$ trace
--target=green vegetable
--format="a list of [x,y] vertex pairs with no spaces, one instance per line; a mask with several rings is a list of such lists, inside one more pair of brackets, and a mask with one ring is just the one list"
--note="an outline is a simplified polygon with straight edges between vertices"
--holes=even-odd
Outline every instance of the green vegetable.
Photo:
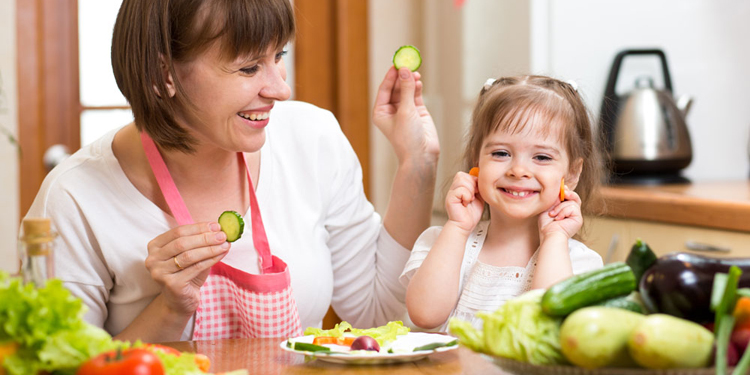
[[325,351],[331,351],[331,349],[327,347],[318,345],[300,342],[294,342],[292,345],[292,349],[302,351],[314,352]]
[[728,273],[715,273],[710,300],[710,308],[715,311],[715,318],[714,329],[716,337],[716,357],[715,362],[716,374],[721,375],[726,374],[727,364],[727,352],[731,334],[735,321],[733,313],[737,298],[737,289],[742,270],[736,266],[731,266]]
[[417,70],[421,65],[422,59],[419,51],[416,47],[409,45],[404,45],[399,48],[394,54],[393,59],[393,63],[396,69],[400,69],[401,67],[405,67],[409,68],[412,72]]
[[59,374],[73,374],[84,361],[102,352],[115,349],[120,344],[113,341],[108,333],[101,329],[85,322],[82,318],[85,310],[82,301],[72,296],[59,280],[50,280],[42,288],[36,288],[31,284],[23,285],[21,278],[11,278],[5,273],[0,272],[0,342],[16,342],[20,345],[17,352],[5,358],[3,365],[9,374],[33,374],[43,372]]
[[452,340],[452,341],[445,343],[438,342],[434,343],[432,343],[417,347],[413,349],[414,352],[421,351],[429,351],[434,350],[438,348],[444,347],[448,347],[453,346],[458,344],[458,340]]
[[355,336],[369,336],[375,339],[380,346],[390,342],[396,340],[397,336],[406,334],[410,331],[410,327],[405,327],[401,321],[392,321],[383,326],[374,328],[362,329],[353,328],[350,323],[344,321],[335,325],[334,329],[324,330],[319,328],[309,327],[305,329],[304,334],[305,335],[340,337],[347,331]]
[[704,327],[692,321],[664,314],[652,314],[646,316],[640,324],[633,330],[628,341],[628,351],[637,364],[647,368],[658,369],[677,369],[700,368],[708,366],[711,361],[712,349],[715,341],[713,333]]
[[606,300],[595,305],[601,306],[617,308],[627,310],[638,313],[643,314],[645,313],[645,309],[639,299],[639,292],[633,292],[626,296],[621,296]]
[[470,322],[465,321],[455,318],[450,318],[448,326],[450,333],[458,338],[460,343],[465,346],[476,352],[485,352],[484,346],[485,340],[483,331],[478,330],[472,326]]
[[240,238],[244,230],[244,221],[241,215],[234,211],[225,211],[219,216],[218,222],[221,226],[221,230],[227,235],[227,242],[234,242]]
[[564,316],[579,308],[595,304],[608,299],[628,294],[636,288],[635,276],[629,266],[621,261],[607,265],[602,268],[574,276],[559,282],[548,289],[542,299],[541,305],[544,312],[552,316]]
[[476,315],[485,320],[483,325],[486,353],[538,365],[568,364],[561,351],[560,328],[562,318],[549,316],[542,311],[541,302],[544,291],[540,289],[530,291],[508,301],[496,311],[491,313],[481,312]]
[[635,276],[636,284],[640,282],[641,278],[647,269],[651,267],[656,262],[657,258],[656,254],[652,251],[648,245],[639,238],[632,247],[630,252],[626,260],[626,264],[631,268]]

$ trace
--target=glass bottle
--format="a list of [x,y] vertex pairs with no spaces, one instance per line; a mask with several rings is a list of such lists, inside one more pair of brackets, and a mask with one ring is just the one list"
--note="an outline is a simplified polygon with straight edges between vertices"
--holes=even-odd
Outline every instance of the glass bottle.
[[21,261],[21,275],[25,283],[32,283],[39,287],[43,286],[47,279],[54,278],[54,267],[53,260],[54,240],[57,234],[52,231],[50,218],[25,218],[22,224],[23,233],[19,239],[19,257]]

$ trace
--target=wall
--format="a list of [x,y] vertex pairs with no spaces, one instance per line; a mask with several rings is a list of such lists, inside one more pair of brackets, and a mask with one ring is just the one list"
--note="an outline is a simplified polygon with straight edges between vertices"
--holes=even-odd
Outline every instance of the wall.
[[[612,60],[617,52],[626,48],[662,48],[667,56],[675,95],[690,94],[695,100],[687,119],[693,147],[693,161],[683,174],[695,181],[728,180],[747,180],[750,167],[748,153],[750,110],[744,90],[750,85],[750,45],[744,39],[750,32],[750,3],[727,0],[689,0],[677,2],[642,0],[569,0],[564,2],[547,0],[466,0],[461,8],[455,8],[452,1],[408,0],[370,0],[370,87],[374,93],[395,49],[401,44],[416,44],[421,50],[425,101],[435,120],[441,142],[441,156],[435,205],[435,223],[442,221],[442,195],[453,174],[459,169],[464,134],[476,96],[485,78],[523,73],[545,74],[575,81],[596,119]],[[389,195],[391,178],[395,169],[395,161],[387,141],[373,129],[373,200],[379,212],[383,212]],[[637,75],[649,74],[655,77],[657,87],[662,84],[659,67],[654,58],[627,58],[618,85],[618,93],[626,92]]]
[[19,218],[18,207],[19,196],[18,187],[19,182],[18,165],[18,152],[16,147],[8,141],[3,132],[7,130],[14,135],[17,134],[16,52],[15,11],[15,0],[0,1],[0,129],[0,180],[0,222],[0,271],[16,272],[18,268],[16,253],[16,242]]

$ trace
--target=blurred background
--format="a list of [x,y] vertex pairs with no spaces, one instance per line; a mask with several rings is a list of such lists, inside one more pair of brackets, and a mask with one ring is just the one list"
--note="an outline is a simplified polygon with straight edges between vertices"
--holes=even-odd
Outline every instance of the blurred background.
[[[442,203],[445,187],[460,166],[464,135],[476,97],[484,81],[491,77],[534,73],[575,80],[596,121],[612,60],[619,51],[630,48],[659,48],[666,53],[675,95],[690,94],[695,101],[686,121],[692,138],[693,159],[683,174],[693,181],[720,181],[747,180],[749,171],[748,142],[750,131],[750,108],[746,91],[750,84],[750,46],[744,38],[750,34],[750,2],[722,0],[653,1],[541,0],[297,0],[299,35],[286,58],[294,99],[309,101],[335,113],[361,160],[365,174],[365,190],[379,212],[385,211],[397,160],[386,140],[368,121],[377,86],[391,63],[392,54],[400,45],[411,44],[421,49],[425,101],[438,127],[442,147],[433,222],[440,225],[443,219]],[[15,256],[18,226],[49,166],[108,131],[133,119],[113,80],[109,59],[111,31],[120,0],[36,1],[0,0],[0,127],[19,140],[21,151],[0,132],[0,269],[15,271],[18,265]],[[658,59],[634,56],[623,64],[617,92],[630,91],[637,76],[652,75],[656,87],[663,87]]]

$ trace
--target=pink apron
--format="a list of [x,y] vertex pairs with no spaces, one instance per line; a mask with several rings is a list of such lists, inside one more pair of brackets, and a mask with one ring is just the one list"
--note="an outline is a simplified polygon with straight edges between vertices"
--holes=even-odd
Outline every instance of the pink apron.
[[[282,260],[271,254],[261,217],[248,166],[244,154],[240,152],[238,158],[245,166],[248,179],[253,243],[258,254],[261,274],[250,274],[220,262],[212,267],[208,276],[200,291],[200,304],[196,311],[192,340],[204,340],[231,338],[264,337],[293,337],[301,335],[300,322],[297,307],[292,292],[288,267]],[[146,133],[142,131],[141,139],[147,158],[164,197],[179,226],[194,223],[154,142]]]

